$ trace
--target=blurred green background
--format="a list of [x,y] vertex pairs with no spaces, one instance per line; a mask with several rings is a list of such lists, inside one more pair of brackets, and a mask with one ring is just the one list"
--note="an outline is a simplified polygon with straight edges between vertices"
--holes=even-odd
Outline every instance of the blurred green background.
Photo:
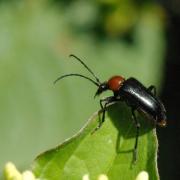
[[166,14],[164,9],[158,4],[153,1],[148,0],[144,1],[122,0],[97,0],[89,1],[81,0],[73,1],[41,0],[37,1],[33,0],[20,1],[0,1],[0,80],[1,84],[0,93],[0,168],[2,171],[4,164],[8,161],[13,161],[19,168],[24,169],[28,168],[35,157],[40,153],[59,144],[65,139],[75,133],[82,127],[93,112],[99,110],[99,103],[98,99],[92,99],[97,88],[92,84],[79,78],[73,77],[62,81],[54,86],[53,81],[59,76],[68,73],[73,73],[77,72],[86,75],[91,76],[79,63],[72,59],[69,59],[69,54],[75,54],[86,62],[93,70],[102,81],[107,80],[110,76],[118,74],[128,77],[132,76],[137,78],[147,86],[153,84],[157,86],[159,94],[162,88],[165,61],[164,61],[166,45],[165,34]]

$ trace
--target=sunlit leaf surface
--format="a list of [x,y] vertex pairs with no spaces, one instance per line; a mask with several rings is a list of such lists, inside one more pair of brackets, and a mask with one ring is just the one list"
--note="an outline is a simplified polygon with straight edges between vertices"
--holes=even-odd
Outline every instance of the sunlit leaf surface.
[[133,150],[135,139],[136,128],[131,118],[131,111],[122,103],[119,105],[114,105],[109,108],[107,117],[105,122],[99,130],[93,134],[92,133],[94,129],[98,124],[99,116],[96,114],[89,120],[87,125],[77,134],[59,146],[44,153],[37,157],[33,165],[33,169],[38,178],[44,178],[48,180],[57,180],[59,179],[64,180],[69,179],[74,180],[83,179],[83,177],[88,176],[91,180],[96,179],[102,174],[107,176],[110,180],[133,180],[142,171],[146,171],[149,175],[150,179],[157,180],[158,178],[158,173],[156,167],[157,140],[156,139],[155,132],[152,127],[152,122],[138,115],[138,119],[140,120],[141,127],[138,148],[138,160],[134,165],[133,160]]

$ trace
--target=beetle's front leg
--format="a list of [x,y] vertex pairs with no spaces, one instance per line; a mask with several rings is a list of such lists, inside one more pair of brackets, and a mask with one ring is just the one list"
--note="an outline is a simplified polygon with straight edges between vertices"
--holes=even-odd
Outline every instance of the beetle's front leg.
[[[99,124],[94,130],[92,133],[93,133],[99,129],[102,125],[105,120],[105,116],[107,105],[108,105],[113,102],[116,102],[117,101],[115,97],[113,96],[109,96],[111,97],[105,97],[107,98],[100,99],[100,103],[102,114],[102,118],[100,118]],[[105,102],[104,106],[103,103],[103,102]]]
[[[100,103],[101,109],[102,111],[105,107],[105,104],[108,103],[108,104],[114,101],[115,101],[115,97],[113,96],[109,96],[111,97],[107,97],[100,99]],[[105,102],[105,103],[103,107],[103,102]]]

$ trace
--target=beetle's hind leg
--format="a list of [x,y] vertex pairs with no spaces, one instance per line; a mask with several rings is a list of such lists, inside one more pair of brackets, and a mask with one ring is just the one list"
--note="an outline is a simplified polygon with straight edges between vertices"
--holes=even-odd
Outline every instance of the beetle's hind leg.
[[148,91],[152,92],[154,96],[155,95],[156,97],[156,87],[152,85],[149,87],[148,86]]
[[[98,125],[95,129],[94,129],[92,133],[93,133],[99,129],[101,127],[105,120],[105,115],[107,106],[112,103],[117,101],[115,97],[113,96],[109,96],[111,97],[107,97],[103,99],[100,99],[100,103],[102,114],[102,119],[101,117]],[[104,104],[103,106],[103,102],[105,102]]]
[[135,113],[135,109],[132,109],[132,117],[135,123],[136,129],[136,135],[135,139],[136,137],[134,146],[133,159],[134,164],[137,160],[137,154],[138,142],[139,134],[140,124],[137,119]]

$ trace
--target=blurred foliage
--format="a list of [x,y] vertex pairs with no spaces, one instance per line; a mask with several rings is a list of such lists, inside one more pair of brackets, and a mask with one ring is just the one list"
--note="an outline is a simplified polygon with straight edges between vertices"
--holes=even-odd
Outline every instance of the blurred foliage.
[[[82,0],[76,1],[61,1],[55,0],[55,2],[59,2],[61,6],[63,6],[69,17],[70,22],[77,31],[83,31],[95,34],[99,37],[109,37],[114,38],[131,36],[132,32],[137,24],[142,14],[144,14],[144,11],[150,11],[150,13],[154,13],[158,16],[164,19],[165,14],[162,8],[156,4],[151,1],[147,0],[143,1],[139,0],[138,1],[130,0],[102,0],[86,1]],[[83,13],[83,18],[82,16]]]
[[168,15],[172,16],[173,15],[180,17],[180,1],[178,0],[159,0],[159,1],[165,8],[168,12]]
[[[0,139],[1,143],[0,154],[0,168],[9,160],[24,168],[33,160],[36,155],[45,150],[58,144],[66,138],[76,132],[85,122],[91,113],[99,109],[99,105],[98,100],[94,101],[93,98],[96,88],[90,83],[77,78],[67,79],[53,87],[53,81],[59,76],[65,73],[75,72],[87,74],[86,70],[78,63],[68,59],[68,55],[73,53],[84,60],[93,69],[100,79],[106,79],[115,74],[120,74],[126,77],[132,76],[136,77],[146,85],[154,84],[159,86],[162,78],[164,49],[165,48],[163,24],[162,20],[163,14],[163,10],[158,6],[152,5],[144,6],[139,11],[131,1],[127,1],[126,8],[131,6],[128,12],[125,10],[121,12],[121,5],[116,8],[112,13],[110,10],[112,5],[104,1],[69,1],[67,6],[61,2],[59,6],[50,1],[27,1],[12,1],[2,2],[0,6],[0,77],[1,84],[0,93]],[[122,18],[122,22],[118,24],[118,18]],[[129,16],[133,16],[132,20]]]

